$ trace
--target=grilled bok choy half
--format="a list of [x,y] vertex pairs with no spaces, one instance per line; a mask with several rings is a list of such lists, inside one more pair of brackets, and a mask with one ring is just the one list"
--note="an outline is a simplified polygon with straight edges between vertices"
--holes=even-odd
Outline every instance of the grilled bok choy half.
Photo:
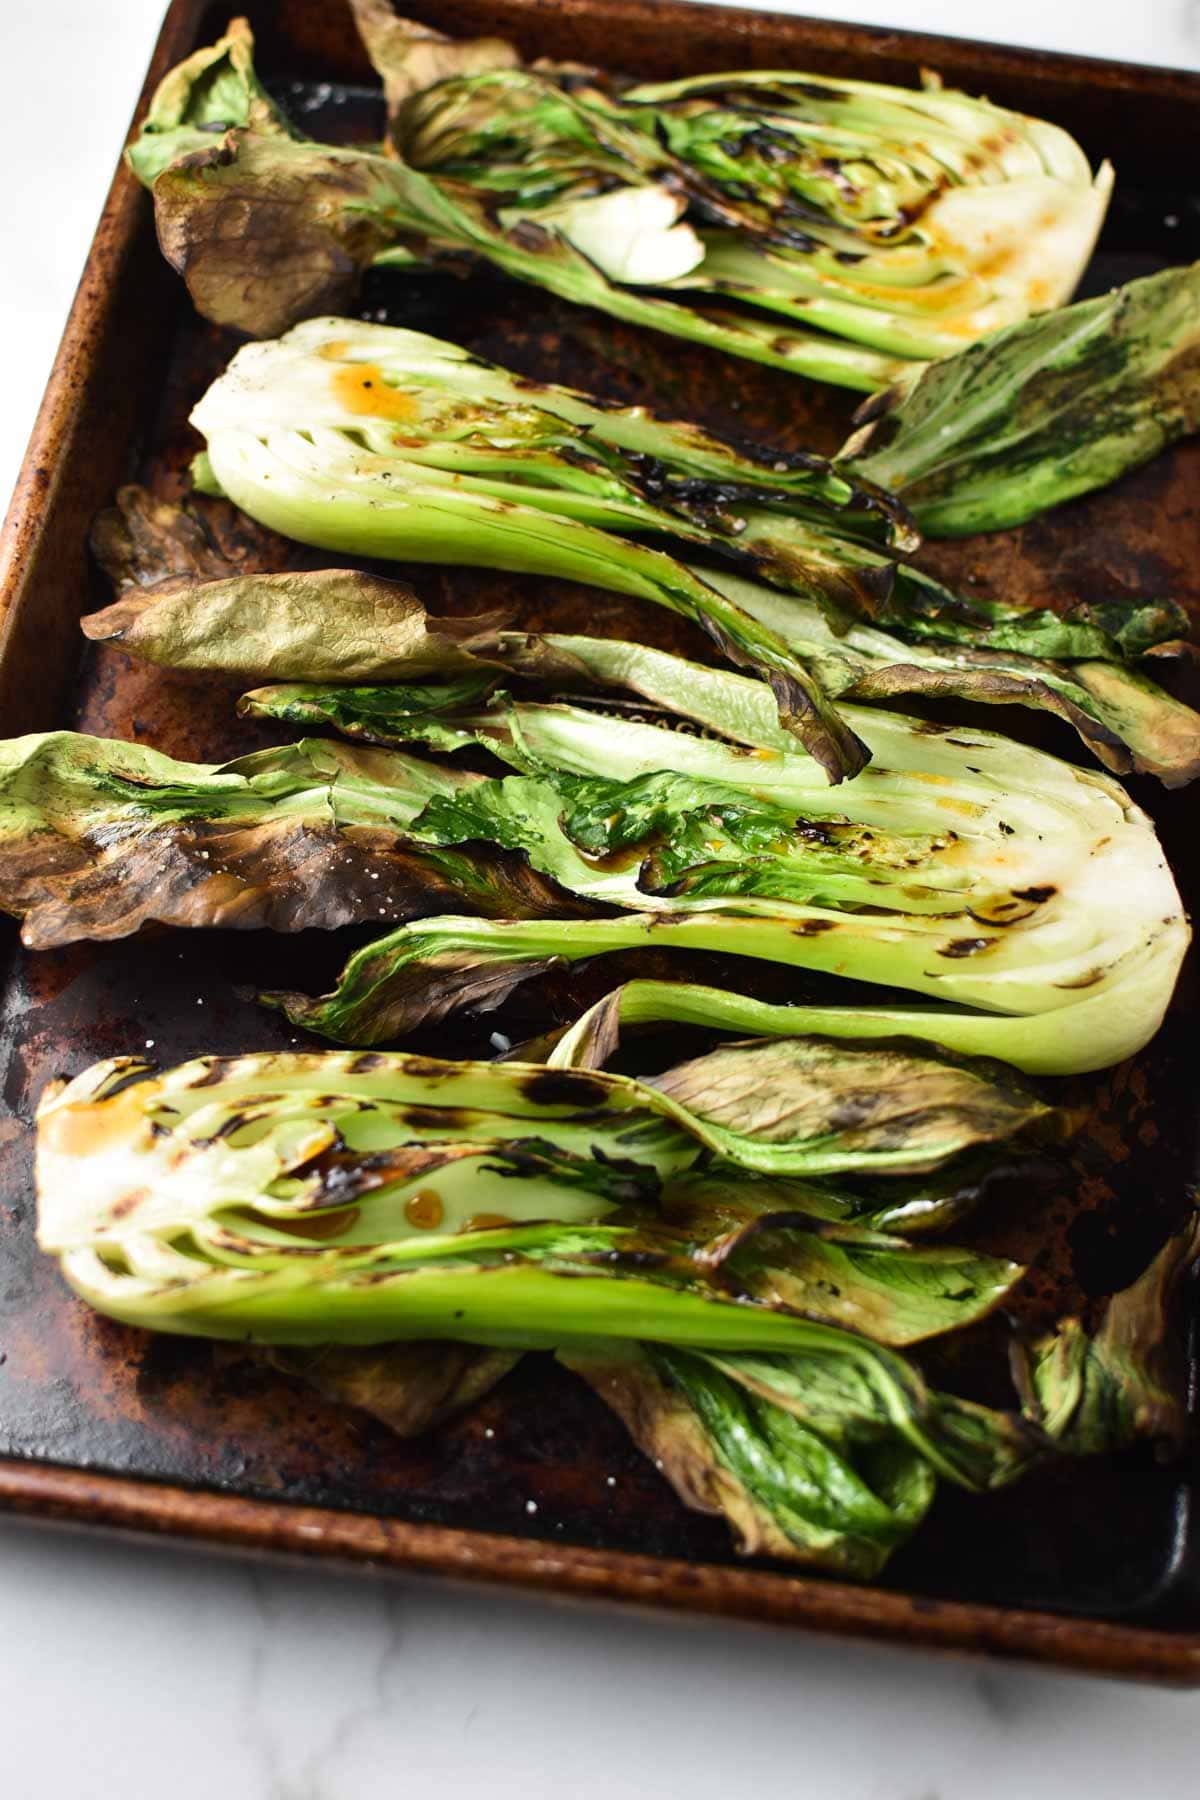
[[[280,1343],[371,1343],[430,1337],[530,1348],[632,1335],[737,1348],[799,1347],[806,1327],[791,1311],[870,1329],[881,1342],[907,1344],[984,1316],[1023,1272],[1007,1260],[924,1245],[786,1208],[770,1216],[770,1184],[761,1203],[756,1171],[785,1178],[847,1171],[890,1174],[935,1167],[963,1147],[1062,1122],[1007,1071],[903,1050],[766,1040],[723,1048],[652,1078],[552,1069],[539,1064],[447,1062],[406,1055],[281,1053],[197,1060],[158,1076],[136,1058],[117,1059],[46,1091],[39,1112],[39,1241],[83,1295],[118,1318],[163,1329]],[[846,1104],[865,1079],[885,1084],[873,1117]]]
[[[1168,1300],[1195,1245],[1178,1239],[1090,1340],[1074,1321],[1021,1352],[1022,1414],[992,1410],[933,1389],[901,1350],[983,1318],[1023,1273],[1016,1263],[950,1247],[919,1245],[837,1219],[837,1188],[793,1180],[781,1183],[749,1172],[754,1159],[801,1170],[839,1135],[826,1126],[831,1103],[855,1090],[853,1053],[812,1044],[733,1046],[715,1054],[707,1113],[682,1100],[694,1064],[645,1081],[519,1064],[455,1064],[384,1054],[209,1057],[158,1075],[132,1057],[103,1064],[44,1092],[38,1118],[39,1241],[79,1294],[105,1314],[140,1326],[267,1345],[281,1365],[408,1431],[489,1384],[525,1348],[553,1348],[613,1405],[686,1503],[725,1515],[741,1547],[860,1576],[874,1573],[924,1516],[940,1477],[977,1491],[1002,1484],[1059,1446],[1073,1454],[1120,1447],[1137,1435],[1175,1436],[1180,1413],[1164,1358]],[[891,1073],[909,1103],[886,1122],[848,1121],[840,1140],[851,1167],[871,1167],[871,1144],[904,1142],[918,1165],[945,1150],[949,1116],[1017,1127],[1043,1110],[996,1071],[935,1064],[893,1049]],[[764,1068],[784,1048],[818,1053],[799,1084],[782,1071],[784,1105],[764,1104]],[[731,1086],[729,1055],[747,1064]]]
[[250,710],[377,735],[424,737],[446,749],[478,741],[521,771],[430,802],[409,833],[449,846],[483,841],[521,850],[533,866],[579,897],[623,909],[620,917],[495,922],[426,917],[357,952],[329,997],[275,996],[293,1020],[348,1044],[383,1043],[461,1006],[495,1006],[520,980],[553,964],[645,945],[720,951],[908,989],[941,1004],[776,1008],[800,1029],[859,1035],[903,1033],[1047,1074],[1100,1068],[1133,1053],[1155,1034],[1173,990],[1189,935],[1179,896],[1150,822],[1114,782],[976,728],[939,728],[868,708],[851,714],[873,757],[857,779],[835,790],[780,728],[764,685],[637,646],[561,636],[554,641],[595,678],[624,683],[657,704],[735,742],[578,705],[496,698],[477,708],[429,715],[415,690],[277,687],[247,697]]
[[[838,380],[837,361],[823,371],[818,360],[830,337],[901,359],[937,357],[1016,319],[1069,299],[1103,220],[1113,177],[1107,164],[1094,179],[1079,146],[1061,129],[943,87],[933,76],[918,90],[776,70],[736,71],[637,86],[576,65],[521,67],[510,45],[435,39],[427,27],[396,18],[386,0],[351,0],[369,54],[385,83],[392,149],[407,165],[479,196],[506,228],[564,238],[617,286],[663,289],[704,305],[726,302],[785,321],[776,350],[815,358],[813,373]],[[866,360],[840,374],[848,386],[870,378]]]
[[[451,893],[490,918],[425,917],[355,954],[330,997],[273,996],[293,1019],[347,1044],[383,1043],[466,1005],[490,1004],[547,964],[648,944],[722,951],[910,990],[943,1004],[806,1009],[807,1029],[889,1036],[898,1032],[1045,1073],[1101,1068],[1141,1048],[1162,1020],[1189,936],[1177,892],[1150,823],[1114,783],[982,731],[936,728],[865,708],[858,723],[875,756],[857,780],[835,790],[779,724],[765,685],[631,645],[565,638],[582,665],[603,669],[700,724],[738,733],[737,744],[580,706],[496,698],[459,711],[404,710],[404,690],[366,690],[369,730],[394,702],[389,728],[447,749],[483,744],[513,770],[495,777],[401,753],[306,740],[218,767],[177,763],[143,747],[62,732],[9,741],[0,752],[0,906],[23,917],[31,946],[126,934],[146,922],[295,927],[413,916]],[[364,690],[282,688],[250,697],[252,709],[287,716],[352,717]]]
[[[660,422],[640,409],[605,409],[568,389],[539,389],[434,338],[386,327],[329,319],[308,322],[275,343],[245,347],[191,415],[208,444],[197,474],[205,491],[225,493],[254,517],[295,538],[344,553],[479,565],[570,578],[653,601],[695,622],[734,661],[761,671],[776,690],[780,714],[836,781],[860,768],[866,753],[786,640],[673,553],[717,549],[756,573],[769,571],[849,617],[873,605],[856,591],[891,587],[894,564],[869,544],[877,518],[890,515],[892,534],[912,543],[903,515],[875,492],[843,479],[825,459],[738,451],[694,427]],[[739,502],[755,514],[747,521],[735,510]]]
[[580,305],[819,380],[871,392],[889,385],[906,366],[957,351],[983,334],[1069,299],[1106,211],[1112,171],[1093,174],[1075,141],[1056,127],[932,85],[918,91],[779,72],[743,73],[615,93],[599,78],[517,67],[506,45],[455,45],[418,26],[410,38],[374,6],[359,15],[392,103],[390,150],[322,145],[300,135],[272,102],[254,74],[252,37],[243,20],[169,73],[158,89],[128,160],[154,196],[160,243],[205,316],[261,336],[353,299],[359,275],[371,265],[414,267],[473,258]]
[[904,514],[872,483],[853,480],[825,459],[725,443],[694,426],[658,420],[644,409],[607,406],[569,389],[526,381],[436,339],[391,327],[321,318],[277,341],[244,347],[191,414],[208,445],[196,468],[202,489],[227,495],[254,518],[303,542],[354,555],[474,565],[562,577],[655,602],[699,624],[727,658],[762,675],[775,691],[780,717],[836,782],[861,767],[866,748],[835,699],[889,700],[906,692],[1039,707],[1064,717],[1115,772],[1137,767],[1179,783],[1200,768],[1200,719],[1141,675],[1129,661],[1188,629],[1178,606],[1131,602],[1059,616],[1045,606],[1022,608],[956,595],[899,558],[914,542]]

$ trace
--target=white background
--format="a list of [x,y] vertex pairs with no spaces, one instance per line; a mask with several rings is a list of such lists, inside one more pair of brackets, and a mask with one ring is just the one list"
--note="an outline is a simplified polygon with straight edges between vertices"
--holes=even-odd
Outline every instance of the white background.
[[[615,1795],[707,1800],[786,1794],[813,1800],[1110,1800],[1194,1800],[1200,1789],[1200,1700],[990,1665],[953,1663],[752,1629],[538,1605],[424,1585],[288,1573],[62,1537],[0,1523],[0,1795],[25,1800],[426,1800],[429,1795],[609,1800]],[[0,495],[11,486],[152,44],[164,0],[0,0]],[[809,8],[774,0],[778,10],[982,36],[1147,62],[1200,68],[1200,0],[972,0],[813,0]]]

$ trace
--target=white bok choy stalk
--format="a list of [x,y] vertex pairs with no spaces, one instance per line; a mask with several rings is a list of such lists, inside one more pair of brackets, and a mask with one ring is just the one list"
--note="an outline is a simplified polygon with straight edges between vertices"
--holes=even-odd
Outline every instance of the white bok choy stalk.
[[[410,924],[355,954],[329,997],[273,996],[293,1020],[345,1043],[381,1043],[464,1005],[493,1005],[520,980],[552,963],[647,945],[721,951],[909,990],[941,1004],[798,1008],[804,1030],[919,1037],[959,1051],[999,1056],[1030,1072],[1065,1073],[1104,1067],[1137,1051],[1160,1026],[1190,935],[1177,890],[1150,821],[1115,782],[977,728],[935,726],[864,708],[851,715],[873,758],[856,780],[835,790],[780,726],[764,685],[637,646],[558,637],[594,680],[621,685],[737,743],[575,705],[497,700],[474,712],[411,719],[406,734],[452,745],[479,741],[524,772],[432,801],[411,829],[444,845],[489,839],[519,850],[572,893],[626,909],[618,918],[480,922],[444,916]],[[277,689],[264,709],[311,719],[303,689]],[[394,737],[406,735],[404,717],[392,717]]]

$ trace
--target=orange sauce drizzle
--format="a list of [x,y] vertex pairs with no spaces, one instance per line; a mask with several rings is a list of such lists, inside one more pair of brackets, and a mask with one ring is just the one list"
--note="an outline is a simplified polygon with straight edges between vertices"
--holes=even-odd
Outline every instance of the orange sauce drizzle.
[[445,1210],[443,1202],[436,1190],[426,1188],[419,1190],[410,1197],[404,1208],[405,1215],[410,1224],[419,1229],[429,1230],[436,1229],[443,1221]]
[[360,1208],[353,1207],[330,1213],[318,1213],[284,1221],[269,1220],[271,1224],[281,1224],[292,1234],[308,1240],[321,1241],[337,1237],[350,1228],[359,1216]]
[[409,421],[419,416],[419,407],[415,398],[402,390],[388,385],[377,365],[364,363],[347,363],[333,371],[332,382],[336,398],[349,412],[396,421]]

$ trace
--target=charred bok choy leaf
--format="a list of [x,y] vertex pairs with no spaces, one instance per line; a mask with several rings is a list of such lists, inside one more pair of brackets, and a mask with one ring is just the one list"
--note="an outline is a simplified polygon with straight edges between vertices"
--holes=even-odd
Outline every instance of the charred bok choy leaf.
[[1037,1463],[1059,1455],[1112,1454],[1148,1438],[1177,1451],[1186,1433],[1185,1383],[1169,1352],[1181,1288],[1200,1247],[1195,1217],[1133,1286],[1112,1297],[1094,1339],[1071,1320],[1039,1346],[1018,1349],[1016,1366],[1023,1395],[1021,1414],[981,1406],[932,1389],[894,1355],[851,1354],[831,1337],[789,1352],[730,1352],[651,1344],[565,1348],[558,1355],[610,1405],[687,1505],[725,1518],[742,1552],[806,1562],[856,1576],[874,1575],[926,1514],[939,1477],[976,1493],[1006,1485]]
[[[872,763],[853,782],[831,792],[812,762],[780,731],[765,687],[721,670],[696,670],[658,653],[568,639],[597,667],[606,648],[638,687],[697,721],[737,735],[738,745],[580,706],[496,700],[473,713],[412,720],[411,735],[484,744],[525,772],[431,801],[409,831],[447,845],[484,840],[522,850],[534,866],[576,895],[627,909],[622,917],[480,923],[449,917],[423,919],[356,953],[329,997],[273,996],[293,1020],[345,1043],[383,1043],[465,1006],[488,1008],[547,965],[645,945],[722,951],[908,989],[945,1004],[937,1008],[895,1004],[766,1009],[821,1032],[918,1037],[967,1053],[994,1055],[1034,1072],[1059,1073],[1102,1067],[1134,1052],[1155,1033],[1173,989],[1189,935],[1178,894],[1149,822],[1115,783],[977,729],[938,730],[866,708],[854,721],[872,748]],[[288,702],[250,704],[288,716]]]
[[[386,85],[393,150],[405,163],[482,199],[502,224],[531,242],[562,237],[619,287],[654,287],[711,307],[713,301],[787,320],[776,347],[821,376],[821,353],[830,338],[900,358],[940,356],[998,325],[1060,303],[1072,291],[1103,217],[1112,175],[1106,167],[1093,184],[1085,158],[1066,133],[928,81],[921,91],[779,71],[740,71],[635,87],[577,65],[520,67],[506,44],[432,40],[428,28],[397,19],[385,0],[352,0],[368,52]],[[841,375],[851,386],[872,372],[866,360]]]
[[[953,1421],[957,1403],[928,1389],[915,1369],[861,1348],[817,1338],[800,1352],[774,1357],[721,1355],[651,1344],[561,1350],[559,1360],[583,1378],[616,1413],[688,1507],[725,1518],[742,1553],[802,1562],[863,1579],[875,1575],[921,1522],[933,1500],[939,1473],[959,1478],[957,1450],[946,1419]],[[1032,1459],[1032,1440],[1010,1415],[984,1414],[975,1434],[993,1455],[998,1476],[1010,1478]],[[763,1373],[793,1404],[782,1404],[759,1386]]]
[[407,844],[403,828],[442,787],[455,791],[472,777],[451,774],[416,758],[313,740],[251,754],[224,765],[183,763],[144,746],[64,731],[0,741],[0,908],[23,919],[23,940],[31,949],[126,936],[149,924],[295,930],[410,916],[427,908],[436,896],[514,917],[561,910],[568,901],[521,860]]
[[1067,1319],[1041,1338],[1017,1340],[1012,1349],[1013,1372],[1027,1417],[1058,1444],[1076,1454],[1091,1454],[1145,1436],[1182,1442],[1187,1424],[1183,1402],[1187,1382],[1182,1334],[1166,1329],[1173,1307],[1200,1254],[1200,1214],[1194,1214],[1184,1230],[1172,1238],[1139,1279],[1108,1302],[1099,1330],[1090,1338],[1078,1319]]
[[363,1346],[324,1344],[313,1346],[262,1346],[257,1353],[260,1360],[281,1373],[297,1377],[330,1404],[367,1413],[403,1438],[419,1437],[475,1405],[511,1371],[521,1359],[521,1352],[434,1340]]
[[433,675],[448,678],[436,691],[437,705],[468,704],[498,684],[506,671],[500,662],[489,668],[489,651],[496,639],[495,620],[442,618],[431,622],[413,592],[402,584],[347,569],[248,575],[233,571],[197,581],[190,577],[165,576],[146,588],[123,592],[111,605],[81,621],[87,637],[114,643],[135,658],[172,668],[274,681],[308,680],[344,683],[358,680],[419,682]]
[[394,20],[376,6],[356,10],[392,103],[391,153],[326,146],[301,137],[272,104],[254,74],[251,33],[243,21],[173,70],[159,87],[128,160],[153,193],[160,243],[205,316],[263,336],[352,299],[361,271],[378,262],[404,269],[466,254],[578,304],[804,375],[869,391],[887,386],[910,360],[946,354],[983,333],[1069,298],[1102,221],[1112,176],[1106,166],[1094,180],[1078,145],[1056,128],[954,92],[906,90],[785,73],[739,74],[616,95],[597,81],[514,66],[513,51],[491,39],[462,45]]
[[[926,1167],[964,1140],[1011,1132],[1047,1114],[1033,1096],[1000,1092],[985,1122],[969,1089],[987,1078],[923,1063],[927,1094],[885,1134],[816,1119],[821,1070],[779,1068],[776,1045],[749,1050],[796,1100],[794,1118],[763,1117],[746,1081],[741,1105],[702,1110],[672,1097],[668,1084],[516,1064],[445,1063],[411,1056],[279,1055],[200,1059],[155,1078],[145,1064],[121,1058],[46,1090],[39,1112],[39,1241],[80,1293],[103,1312],[154,1328],[280,1344],[367,1344],[438,1338],[524,1349],[632,1336],[733,1348],[802,1346],[812,1318],[868,1326],[882,1343],[909,1344],[984,1316],[1022,1274],[1014,1262],[808,1219],[777,1219],[772,1230],[730,1234],[722,1217],[714,1243],[704,1242],[706,1209],[684,1206],[673,1224],[658,1203],[716,1153],[732,1206],[743,1189],[752,1210],[754,1170]],[[825,1111],[846,1071],[840,1053],[830,1060]]]
[[1153,457],[1175,440],[1200,430],[1200,263],[1133,281],[1096,298],[1011,326],[868,404],[865,424],[843,453],[842,467],[890,488],[911,509],[925,533],[943,538],[1015,526],[1066,500],[1104,486]]
[[881,700],[912,691],[1039,706],[1064,716],[1115,770],[1136,765],[1182,781],[1200,764],[1200,720],[1125,664],[1126,660],[1187,629],[1177,607],[1136,603],[1068,614],[958,597],[876,541],[884,531],[906,544],[903,516],[871,484],[844,485],[823,459],[730,447],[693,427],[654,419],[639,408],[604,407],[568,389],[530,384],[435,339],[385,326],[315,319],[275,343],[245,346],[192,413],[208,445],[197,466],[202,487],[226,494],[253,517],[301,541],[343,553],[461,563],[555,575],[651,600],[700,624],[725,655],[769,680],[782,718],[835,780],[862,765],[864,747],[827,696]]

